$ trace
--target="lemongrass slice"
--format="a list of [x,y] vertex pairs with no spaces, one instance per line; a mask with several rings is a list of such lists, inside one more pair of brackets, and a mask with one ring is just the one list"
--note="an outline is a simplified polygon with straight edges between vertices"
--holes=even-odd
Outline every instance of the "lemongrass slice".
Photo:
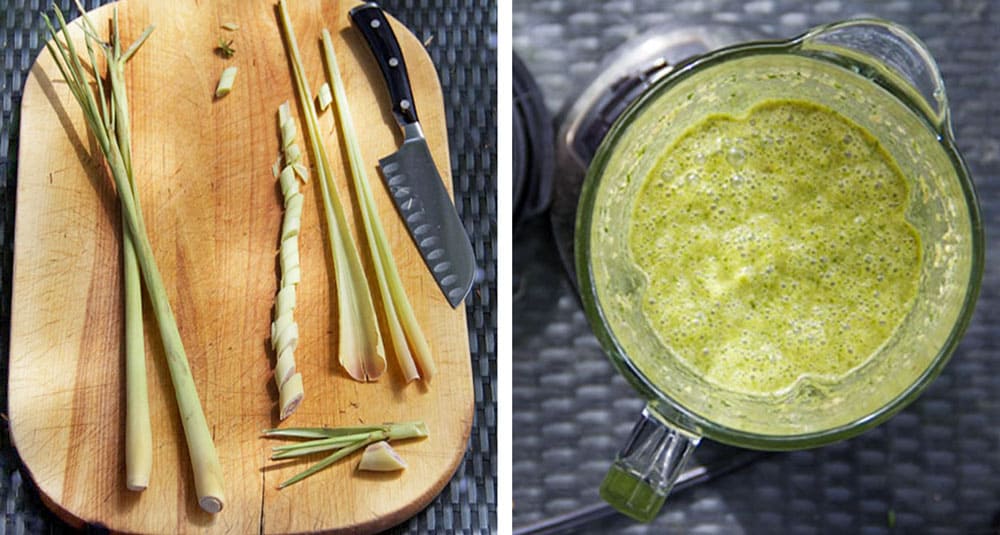
[[226,22],[222,24],[221,23],[220,27],[228,31],[238,31],[240,28],[239,24],[234,22]]
[[333,170],[321,139],[315,108],[311,105],[312,95],[305,77],[305,72],[291,22],[286,0],[279,0],[279,13],[286,46],[290,56],[298,100],[305,117],[305,125],[321,192],[336,280],[338,316],[338,359],[349,375],[359,381],[375,381],[383,374],[386,366],[385,352],[366,275],[334,182]]
[[304,392],[303,388],[302,377],[300,373],[295,373],[281,386],[279,394],[279,407],[280,405],[279,418],[282,420],[287,419],[295,410],[300,404],[304,398]]
[[[389,242],[379,219],[372,191],[367,178],[363,159],[351,117],[345,89],[338,67],[330,33],[324,28],[322,35],[324,56],[331,79],[339,126],[347,146],[351,172],[359,201],[367,240],[374,264],[385,313],[397,359],[408,381],[422,377],[427,381],[433,376],[436,370],[429,346],[403,287]],[[419,370],[414,365],[414,356]]]
[[405,469],[407,466],[406,462],[394,451],[387,441],[380,441],[366,447],[357,468],[359,470],[388,472],[389,471],[397,471]]
[[331,104],[333,99],[331,94],[329,85],[325,83],[320,86],[319,92],[317,96],[317,102],[320,110],[324,111],[329,108]]
[[215,92],[215,97],[220,98],[230,93],[234,84],[237,71],[237,66],[229,66],[222,73]]

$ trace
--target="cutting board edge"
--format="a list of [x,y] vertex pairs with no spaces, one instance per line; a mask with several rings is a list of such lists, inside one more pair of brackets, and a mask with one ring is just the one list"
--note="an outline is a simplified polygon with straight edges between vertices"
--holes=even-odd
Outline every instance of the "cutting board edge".
[[[460,468],[468,450],[476,404],[474,400],[465,409],[466,415],[462,420],[462,448],[453,450],[446,468],[439,471],[440,477],[415,499],[392,512],[367,522],[333,528],[333,532],[373,532],[391,528],[404,522],[427,507],[445,488]],[[77,529],[94,526],[116,533],[126,533],[121,526],[80,515],[62,504],[51,488],[44,486],[35,475],[31,465],[18,448],[19,437],[24,431],[12,421],[10,425],[11,441],[24,471],[39,494],[41,501],[56,517]],[[35,72],[47,51],[43,47],[34,59],[25,82],[25,92],[29,85],[34,85],[33,91],[43,91]],[[401,39],[412,39],[420,44],[419,38],[407,27],[391,15],[387,14],[396,32],[408,34]],[[448,189],[452,190],[453,179],[450,160],[447,156],[439,165]],[[102,17],[124,2],[120,0],[88,11],[88,15]],[[27,251],[15,247],[12,256],[12,282],[17,280],[17,259]],[[432,89],[438,93],[433,98],[444,101],[440,78],[435,68]],[[17,407],[24,407],[24,403],[10,403],[12,375],[8,373],[7,384],[9,408],[12,418]],[[12,284],[11,317],[16,318],[18,285]],[[15,325],[12,319],[8,350],[10,356],[17,340]],[[20,218],[25,216],[15,203],[14,235],[23,224],[18,226]],[[424,56],[420,59],[434,66],[428,52],[421,44],[418,51]],[[472,382],[472,363],[467,360],[464,369],[468,383]],[[462,344],[465,353],[470,356],[467,325],[465,331],[466,337]],[[70,21],[71,33],[79,32],[79,18]],[[19,123],[19,134],[22,140],[27,138],[21,134],[29,129],[23,120]],[[16,190],[18,198],[22,195],[25,182],[18,179]],[[449,155],[448,137],[445,133],[443,149],[445,155]],[[18,162],[25,150],[25,145],[18,144]],[[447,131],[446,117],[442,115],[441,123]],[[267,532],[266,519],[262,527],[258,522],[258,528]]]

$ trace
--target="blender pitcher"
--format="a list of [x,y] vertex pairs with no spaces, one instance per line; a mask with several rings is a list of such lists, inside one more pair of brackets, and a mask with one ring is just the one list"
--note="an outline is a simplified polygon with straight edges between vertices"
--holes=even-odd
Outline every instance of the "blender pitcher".
[[[886,21],[865,18],[818,27],[792,40],[747,43],[719,50],[680,64],[650,87],[614,122],[588,169],[577,214],[575,240],[576,270],[586,314],[606,353],[617,368],[648,402],[623,449],[619,453],[600,488],[601,496],[618,510],[642,522],[654,518],[701,436],[737,447],[766,450],[786,450],[815,447],[853,436],[880,423],[913,401],[946,364],[969,322],[979,290],[983,268],[983,233],[974,186],[954,145],[944,87],[936,65],[925,46],[906,29]],[[778,98],[811,101],[836,111],[871,133],[893,158],[909,182],[910,205],[905,217],[919,233],[922,261],[914,303],[897,329],[869,360],[832,385],[804,378],[779,396],[756,396],[728,391],[708,382],[670,353],[642,315],[640,304],[647,281],[631,261],[627,236],[632,206],[645,177],[657,162],[658,150],[709,114],[739,115],[761,100]]]

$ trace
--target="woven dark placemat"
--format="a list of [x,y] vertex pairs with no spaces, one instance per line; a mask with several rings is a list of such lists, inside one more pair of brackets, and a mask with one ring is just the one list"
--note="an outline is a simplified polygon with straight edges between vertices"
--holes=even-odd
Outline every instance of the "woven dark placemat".
[[[513,8],[513,47],[534,74],[553,113],[587,80],[608,52],[647,29],[668,22],[736,24],[776,37],[791,37],[817,24],[863,15],[881,16],[908,26],[928,44],[939,63],[948,90],[956,137],[980,194],[988,240],[986,270],[976,314],[963,342],[944,372],[917,402],[882,426],[849,441],[814,450],[771,455],[734,474],[673,496],[655,522],[645,527],[618,516],[591,525],[584,533],[915,533],[1000,534],[1000,344],[1000,274],[997,251],[1000,246],[1000,115],[996,95],[1000,94],[1000,5],[988,0],[895,0],[886,2],[759,0],[748,2],[729,0],[608,0],[515,0]],[[514,525],[516,529],[598,502],[597,488],[612,458],[627,437],[642,403],[611,367],[589,329],[555,249],[548,222],[541,217],[518,230],[514,254],[513,477]],[[699,464],[710,464],[718,449],[703,453],[704,445],[695,453]]]
[[[496,367],[497,202],[496,159],[496,0],[389,0],[381,2],[384,9],[406,24],[425,45],[438,70],[443,89],[457,209],[469,233],[484,276],[466,301],[475,397],[475,415],[468,451],[453,480],[427,508],[392,532],[397,533],[495,533],[497,529],[496,476],[497,472]],[[8,359],[12,249],[20,101],[26,76],[41,47],[44,24],[38,13],[50,7],[47,0],[0,0],[0,42],[2,46],[3,77],[0,81],[0,173],[0,303],[0,376],[6,378]],[[37,491],[26,481],[5,427],[0,442],[0,534],[61,532],[69,529],[41,504]],[[76,17],[69,0],[58,0],[60,8]],[[84,0],[85,7],[91,10],[107,1]],[[6,411],[6,387],[0,394],[0,410]]]

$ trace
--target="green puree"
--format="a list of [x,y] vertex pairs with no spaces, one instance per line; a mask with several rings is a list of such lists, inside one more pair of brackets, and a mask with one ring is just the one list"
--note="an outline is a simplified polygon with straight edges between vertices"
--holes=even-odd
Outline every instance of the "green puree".
[[774,394],[788,388],[805,374],[837,380],[868,360],[897,328],[909,309],[915,295],[921,260],[918,232],[904,217],[908,204],[908,185],[893,159],[867,131],[828,108],[801,101],[775,100],[758,104],[743,117],[712,115],[691,127],[667,150],[643,184],[635,203],[629,230],[629,244],[634,263],[648,276],[649,285],[643,299],[643,313],[663,343],[704,378],[725,389],[752,394]]

